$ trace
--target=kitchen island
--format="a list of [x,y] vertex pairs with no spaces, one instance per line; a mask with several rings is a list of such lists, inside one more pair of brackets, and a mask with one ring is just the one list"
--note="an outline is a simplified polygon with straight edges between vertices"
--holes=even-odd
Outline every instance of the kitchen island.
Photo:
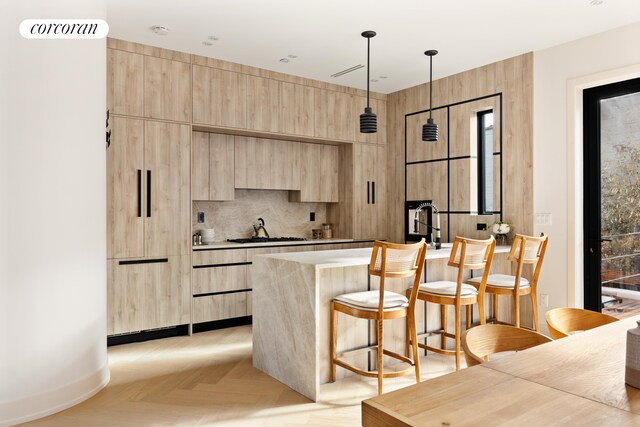
[[[320,385],[330,381],[329,312],[329,303],[337,295],[365,290],[378,289],[378,277],[369,277],[368,269],[372,248],[264,255],[256,256],[253,261],[254,273],[251,285],[253,290],[253,362],[254,366],[312,400],[317,401],[320,396]],[[338,322],[338,353],[367,346],[375,342],[375,334],[368,321],[339,315]],[[426,257],[425,280],[455,280],[456,270],[446,266],[452,246],[444,244],[441,250],[429,249]],[[404,319],[385,321],[385,347],[403,354],[405,346],[404,336],[405,332]],[[439,328],[439,310],[430,310],[427,317],[424,309],[417,313],[418,331],[424,322],[424,329],[434,330]],[[495,251],[492,271],[509,271],[506,256],[511,248],[499,246]],[[386,279],[385,289],[404,294],[412,279]],[[365,369],[371,363],[367,351],[348,356],[347,361]],[[338,368],[338,378],[351,374],[347,371]]]

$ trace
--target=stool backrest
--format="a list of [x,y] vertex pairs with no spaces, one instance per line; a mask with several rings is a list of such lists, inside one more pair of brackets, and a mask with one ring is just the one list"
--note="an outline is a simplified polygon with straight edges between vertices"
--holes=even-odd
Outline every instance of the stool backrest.
[[427,246],[423,237],[420,242],[412,244],[399,244],[375,240],[374,244],[371,259],[369,266],[369,274],[380,277],[380,300],[379,311],[383,311],[384,282],[386,278],[399,278],[414,277],[414,282],[409,302],[411,307],[415,306],[415,301],[417,297],[417,291],[424,266]]
[[492,236],[485,240],[477,240],[465,238],[457,236],[454,241],[448,263],[449,266],[458,268],[456,297],[460,299],[462,285],[464,280],[464,271],[471,269],[484,269],[478,292],[478,298],[484,298],[484,292],[496,245],[495,238]]
[[615,317],[605,314],[588,310],[576,308],[556,308],[546,312],[545,316],[549,331],[550,336],[555,339],[567,337],[572,332],[583,331],[618,321]]
[[463,348],[468,368],[469,367],[483,363],[486,357],[493,354],[508,351],[519,351],[552,341],[552,339],[535,331],[504,325],[487,324],[474,327],[464,332],[461,339],[462,348]]
[[520,283],[519,279],[522,274],[522,267],[526,264],[535,264],[535,270],[531,282],[531,286],[535,288],[537,284],[538,279],[544,258],[548,241],[548,236],[542,232],[540,237],[536,237],[517,234],[515,235],[508,258],[511,261],[517,263],[516,280],[516,289]]

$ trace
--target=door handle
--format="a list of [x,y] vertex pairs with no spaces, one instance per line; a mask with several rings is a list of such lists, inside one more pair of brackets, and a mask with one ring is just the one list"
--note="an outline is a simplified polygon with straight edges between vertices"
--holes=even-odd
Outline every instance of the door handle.
[[372,204],[375,204],[375,194],[376,196],[375,187],[375,181],[372,181]]
[[151,171],[147,169],[147,212],[146,216],[151,218],[151,193],[152,189],[151,182]]
[[367,204],[370,204],[370,181],[367,181]]
[[600,238],[600,242],[610,242],[613,240],[610,238]]
[[142,214],[142,196],[141,192],[142,190],[141,185],[142,187],[142,173],[141,169],[137,169],[137,217],[141,218]]

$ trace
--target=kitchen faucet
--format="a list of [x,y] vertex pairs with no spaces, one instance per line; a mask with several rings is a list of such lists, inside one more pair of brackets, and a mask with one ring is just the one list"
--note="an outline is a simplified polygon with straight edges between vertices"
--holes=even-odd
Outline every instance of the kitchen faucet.
[[[264,237],[268,238],[270,237],[267,231],[264,226],[265,224],[264,220],[262,218],[258,218],[258,222],[257,223],[253,225],[254,231],[254,236],[252,237]],[[265,234],[261,236],[261,232]]]
[[[435,204],[430,202],[426,202],[419,205],[416,209],[414,217],[414,232],[417,233],[419,232],[419,224],[425,225],[431,229],[436,231],[435,243],[432,234],[432,241],[435,245],[436,250],[441,248],[441,235],[440,220],[439,211]],[[436,216],[436,225],[435,227],[421,221],[419,221],[419,214],[425,207],[431,207],[433,212]]]

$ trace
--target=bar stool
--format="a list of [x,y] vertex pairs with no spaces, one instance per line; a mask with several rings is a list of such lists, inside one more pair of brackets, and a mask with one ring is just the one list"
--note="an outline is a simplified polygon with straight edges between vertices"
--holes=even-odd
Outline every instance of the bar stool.
[[[403,295],[385,290],[385,278],[406,278],[414,276],[415,290],[420,280],[427,248],[423,238],[419,243],[407,245],[375,241],[369,267],[369,275],[380,277],[380,290],[375,290],[345,294],[335,297],[330,305],[331,382],[336,380],[336,365],[361,375],[378,379],[378,395],[382,394],[382,378],[403,376],[415,371],[416,382],[420,382],[418,351],[414,348],[413,359],[383,348],[383,321],[391,319],[406,318],[407,340],[412,336],[415,342],[416,331],[415,320],[415,305],[417,292],[413,292],[408,299]],[[360,369],[339,359],[337,353],[337,317],[338,312],[362,319],[375,320],[377,324],[377,344],[366,349],[370,351],[377,350],[377,370],[373,371]],[[384,372],[383,367],[383,354],[410,365],[402,370]],[[346,351],[341,356],[351,353]]]
[[[417,343],[418,347],[442,354],[455,356],[456,370],[460,369],[461,351],[460,347],[461,331],[461,306],[470,307],[477,302],[481,321],[484,325],[484,288],[493,257],[495,246],[495,239],[492,235],[488,240],[478,240],[456,237],[447,265],[458,269],[456,282],[450,281],[438,281],[419,284],[418,299],[441,305],[441,319],[442,329],[434,333],[441,335],[441,348],[433,347],[427,344],[422,344],[413,339],[412,343]],[[468,284],[463,283],[465,270],[484,269],[481,284],[478,289]],[[453,305],[455,313],[455,334],[450,334],[446,329],[447,318],[446,313],[447,305]],[[455,338],[455,350],[446,350],[446,338]],[[470,327],[470,319],[468,318],[466,327]],[[408,289],[407,294],[411,293],[414,289]],[[432,335],[426,332],[423,336]],[[467,310],[468,317],[471,310]]]
[[[491,274],[487,277],[485,292],[493,296],[493,322],[507,324],[498,320],[498,295],[507,295],[513,297],[513,310],[514,322],[513,326],[520,327],[520,304],[519,297],[523,295],[530,295],[532,304],[534,320],[534,330],[539,332],[539,326],[537,300],[537,284],[546,249],[548,238],[544,232],[540,237],[535,237],[516,234],[507,259],[516,263],[516,276],[503,274]],[[535,264],[535,269],[531,282],[522,276],[523,264]],[[466,282],[478,288],[480,284],[480,278],[473,278]]]

